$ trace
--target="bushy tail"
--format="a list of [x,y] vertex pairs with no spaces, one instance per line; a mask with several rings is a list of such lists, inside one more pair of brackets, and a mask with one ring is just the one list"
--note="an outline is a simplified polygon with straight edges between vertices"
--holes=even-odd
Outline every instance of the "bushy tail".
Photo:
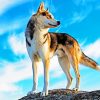
[[80,63],[87,66],[97,70],[100,70],[100,66],[98,66],[98,65],[95,61],[88,57],[83,53],[82,54],[82,55]]

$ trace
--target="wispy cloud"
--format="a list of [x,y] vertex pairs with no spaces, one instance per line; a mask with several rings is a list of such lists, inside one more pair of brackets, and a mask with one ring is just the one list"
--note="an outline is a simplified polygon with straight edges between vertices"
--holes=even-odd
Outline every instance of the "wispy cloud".
[[[90,13],[91,13],[93,8],[93,4],[94,0],[90,1],[92,0],[72,0],[75,5],[76,5],[75,8],[72,13],[69,19],[66,20],[66,25],[63,25],[66,27],[72,25],[76,23],[79,23],[86,19]],[[88,3],[89,3],[89,4],[88,5]]]
[[79,11],[75,11],[73,12],[71,17],[68,19],[67,18],[66,25],[63,25],[66,27],[76,23],[79,23],[86,19],[91,12],[92,11],[92,7],[91,6],[89,7],[84,9],[84,8]]
[[50,89],[56,89],[65,88],[66,87],[67,81],[65,80],[61,81],[60,81],[50,86]]
[[0,91],[1,93],[1,91],[6,92],[16,91],[18,88],[18,86],[14,84],[28,78],[32,75],[30,73],[31,67],[28,66],[31,66],[28,60],[21,60],[23,61],[12,63],[13,62],[2,61],[3,68],[1,65],[2,69],[0,69],[4,72],[2,73],[0,73],[0,84],[1,82],[0,87],[1,88]]
[[[9,21],[9,26],[7,22],[0,25],[0,35],[2,35],[7,32],[11,33],[12,32],[13,32],[18,29],[21,29],[26,26],[27,20],[28,20],[29,16],[28,16],[25,18],[17,19],[10,22]],[[26,22],[26,23],[22,23],[25,22]]]
[[[2,60],[0,66],[1,67],[0,72],[0,100],[14,100],[15,97],[15,100],[25,95],[23,90],[22,87],[21,87],[17,84],[23,80],[29,79],[32,75],[31,70],[31,64],[29,59],[23,59],[21,60],[20,58],[20,61],[12,62]],[[7,99],[6,97],[7,95]],[[11,97],[13,98],[10,98]]]
[[9,37],[8,42],[11,49],[14,53],[14,54],[19,55],[24,54],[24,56],[27,52],[26,47],[25,43],[26,45],[25,40],[25,36],[23,31],[22,34],[21,32],[18,36],[17,34],[15,35],[16,34],[11,34]]
[[100,47],[100,39],[96,40],[95,42],[88,45],[84,48],[84,52],[89,56],[93,58],[98,59],[100,58],[100,49],[99,51]]
[[11,7],[16,5],[19,4],[26,2],[28,2],[28,0],[23,0],[25,1],[21,0],[0,0],[0,15],[4,13],[5,11]]
[[[30,60],[28,56],[24,59],[20,59],[20,60],[15,62],[11,62],[3,60],[1,61],[0,66],[1,66],[0,73],[0,92],[10,92],[15,91],[15,92],[19,90],[20,92],[21,87],[20,87],[17,85],[15,84],[18,83],[24,80],[32,78],[32,68],[31,64],[32,65]],[[54,57],[51,61],[50,72],[56,71],[55,70],[59,65],[56,57]],[[38,68],[38,70],[39,74],[38,72],[39,77],[42,76],[43,76],[43,65],[41,61]],[[20,54],[22,52],[16,52]],[[57,74],[52,74],[55,75],[51,77],[53,77]],[[14,51],[15,53],[15,49],[14,47]],[[54,64],[55,62],[55,66]]]
[[73,16],[70,20],[70,24],[73,24],[77,22],[80,22],[85,19],[88,13],[87,14],[82,12],[78,13],[79,12],[74,12]]
[[17,92],[9,92],[11,93],[8,92],[4,93],[0,93],[0,100],[17,100],[24,96],[25,94],[24,93],[20,91],[15,91]]

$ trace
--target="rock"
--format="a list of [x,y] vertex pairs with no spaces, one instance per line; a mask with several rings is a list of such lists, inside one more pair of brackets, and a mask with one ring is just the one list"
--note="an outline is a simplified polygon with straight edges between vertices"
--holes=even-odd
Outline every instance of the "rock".
[[29,95],[24,97],[18,100],[100,100],[100,90],[96,91],[88,92],[84,91],[80,91],[76,92],[73,90],[66,89],[68,90],[64,89],[57,89],[53,90],[49,90],[49,95],[47,96],[40,96],[40,93],[34,94]]

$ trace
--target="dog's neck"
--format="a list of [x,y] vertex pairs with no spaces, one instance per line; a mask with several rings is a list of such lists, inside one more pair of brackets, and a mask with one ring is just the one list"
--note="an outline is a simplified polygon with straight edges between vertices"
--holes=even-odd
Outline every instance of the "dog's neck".
[[45,35],[48,33],[48,29],[43,29],[35,28],[34,35],[34,40],[35,38],[37,42],[39,42],[43,43],[45,39]]
[[48,29],[41,29],[35,28],[33,41],[35,42],[36,46],[37,49],[41,48],[44,44],[44,42],[45,42],[47,37]]
[[34,24],[34,21],[30,20],[27,26],[26,32],[26,36],[30,37],[31,41],[34,37],[37,38],[41,38],[42,39],[43,38],[45,34],[47,34],[49,29],[47,28],[43,29],[43,27],[39,25],[38,26],[35,22]]
[[48,29],[37,29],[39,28],[35,29],[35,31],[37,34],[38,35],[42,36],[48,33]]

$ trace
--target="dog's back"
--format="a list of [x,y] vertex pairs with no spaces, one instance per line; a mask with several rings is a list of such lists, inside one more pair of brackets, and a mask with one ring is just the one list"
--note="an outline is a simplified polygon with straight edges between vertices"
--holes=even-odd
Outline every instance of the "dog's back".
[[66,33],[59,33],[49,32],[48,34],[50,35],[51,43],[50,44],[50,48],[51,52],[55,52],[53,53],[58,55],[58,57],[62,57],[66,55],[67,53],[67,57],[68,55],[70,60],[71,62],[72,60],[71,61],[70,57],[76,56],[74,57],[77,57],[78,63],[80,63],[87,66],[91,67],[91,68],[99,70],[100,68],[99,68],[97,63],[93,60],[84,54],[80,48],[80,47],[76,39],[73,38],[73,37]]

